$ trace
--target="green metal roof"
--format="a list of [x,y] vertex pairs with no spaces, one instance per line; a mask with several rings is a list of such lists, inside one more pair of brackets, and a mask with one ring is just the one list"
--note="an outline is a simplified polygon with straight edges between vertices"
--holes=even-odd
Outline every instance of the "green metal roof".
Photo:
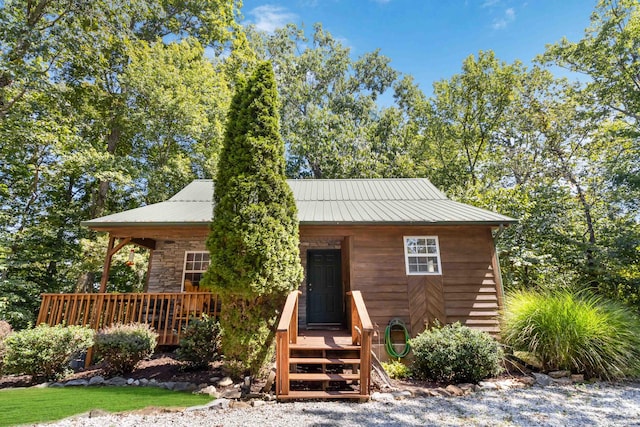
[[[517,222],[512,218],[483,209],[450,200],[426,178],[409,179],[349,179],[327,180],[288,180],[297,204],[300,224],[407,224],[422,225],[445,224],[480,224],[497,225]],[[204,224],[211,221],[213,212],[213,198],[214,184],[212,180],[195,180],[167,201],[130,210],[83,222],[84,226],[95,227],[150,225],[181,225]]]

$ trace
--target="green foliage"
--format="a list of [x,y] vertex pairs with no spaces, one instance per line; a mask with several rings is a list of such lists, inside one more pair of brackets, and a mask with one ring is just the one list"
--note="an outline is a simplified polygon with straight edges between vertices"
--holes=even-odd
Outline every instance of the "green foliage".
[[545,292],[533,291],[520,291],[509,294],[506,300],[506,308],[502,320],[503,342],[515,351],[525,351],[537,358],[546,370],[565,369],[607,379],[616,379],[640,373],[640,318],[622,304],[587,294],[558,290]]
[[216,181],[214,217],[207,243],[211,256],[211,263],[203,283],[222,297],[221,326],[223,331],[222,348],[226,359],[239,361],[254,374],[258,372],[273,336],[273,328],[277,314],[289,292],[297,288],[302,279],[299,251],[297,211],[292,192],[285,179],[284,145],[279,133],[279,121],[277,92],[271,63],[260,63],[247,83],[238,85],[229,114],[227,128]]
[[221,337],[220,332],[220,326],[215,319],[204,314],[199,318],[190,319],[188,326],[182,331],[179,346],[177,353],[180,360],[187,362],[189,367],[195,369],[208,367],[208,363],[219,359],[219,354]]
[[167,407],[171,408],[204,405],[213,399],[207,395],[171,391],[155,387],[108,387],[76,387],[54,388],[27,388],[3,390],[0,396],[0,426],[32,425],[46,423],[66,418],[98,409],[114,413],[154,407]]
[[414,357],[411,372],[418,378],[446,382],[477,382],[488,377],[498,375],[502,370],[501,363],[503,356],[503,351],[500,345],[487,333],[469,328],[458,323],[438,328],[434,328],[426,330],[411,341]]
[[10,280],[4,280],[0,279],[0,319],[7,321],[17,330],[28,328],[32,326],[36,321],[36,317],[40,304],[40,293],[38,287],[35,283],[23,281],[18,279]]
[[6,347],[5,340],[12,332],[11,326],[8,322],[0,320],[0,375],[2,375],[4,366],[4,360],[6,352]]
[[95,339],[95,348],[98,357],[102,358],[105,365],[105,370],[108,375],[119,374],[124,374],[133,371],[138,362],[151,356],[157,344],[158,334],[152,330],[150,326],[146,324],[128,324],[126,325],[118,324],[99,331]]
[[42,324],[35,328],[14,332],[5,339],[6,350],[5,363],[5,372],[15,374],[22,374],[31,375],[36,379],[42,379],[49,380],[57,378],[64,374],[69,368],[69,363],[72,357],[81,352],[85,351],[94,344],[94,331],[88,327],[59,325],[52,327]]
[[406,379],[411,376],[411,372],[410,368],[399,360],[393,360],[390,362],[382,362],[382,366],[389,376],[390,378],[395,379]]

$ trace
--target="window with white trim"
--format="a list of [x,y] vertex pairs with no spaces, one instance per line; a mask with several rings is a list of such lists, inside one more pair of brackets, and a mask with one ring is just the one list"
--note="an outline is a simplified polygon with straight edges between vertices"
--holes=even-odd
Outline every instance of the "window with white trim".
[[441,275],[441,263],[440,258],[438,236],[404,236],[404,242],[406,266],[406,271],[408,275]]
[[210,256],[209,252],[204,251],[202,252],[185,252],[185,260],[183,274],[183,283],[182,290],[185,292],[196,292],[200,290],[199,285],[203,274],[208,268],[210,264]]

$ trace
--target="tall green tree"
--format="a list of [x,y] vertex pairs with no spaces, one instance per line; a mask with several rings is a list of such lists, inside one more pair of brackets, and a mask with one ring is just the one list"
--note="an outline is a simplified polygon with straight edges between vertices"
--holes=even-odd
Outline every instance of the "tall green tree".
[[216,180],[214,196],[214,217],[207,243],[211,256],[211,262],[204,284],[222,297],[220,321],[223,332],[222,349],[227,359],[236,361],[242,371],[257,372],[268,356],[278,312],[282,307],[287,294],[298,287],[302,279],[299,251],[297,211],[292,192],[285,179],[284,145],[279,132],[279,105],[274,74],[270,62],[259,63],[246,83],[240,82],[232,101]]

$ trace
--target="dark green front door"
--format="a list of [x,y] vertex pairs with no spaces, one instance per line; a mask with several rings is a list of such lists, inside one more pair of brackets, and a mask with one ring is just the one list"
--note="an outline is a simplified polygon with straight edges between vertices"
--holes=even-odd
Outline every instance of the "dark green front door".
[[344,319],[341,262],[341,250],[308,250],[307,255],[307,324],[312,325],[342,325]]

